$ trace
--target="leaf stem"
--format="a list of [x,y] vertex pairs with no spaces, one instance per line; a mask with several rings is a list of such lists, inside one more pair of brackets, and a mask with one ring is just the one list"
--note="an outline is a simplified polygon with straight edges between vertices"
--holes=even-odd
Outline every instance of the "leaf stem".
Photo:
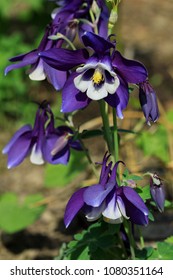
[[124,220],[124,227],[126,232],[129,239],[130,246],[131,258],[133,261],[135,258],[135,242],[132,231],[132,225],[130,221],[126,220]]
[[114,157],[116,163],[119,159],[119,146],[118,135],[117,122],[116,109],[114,108],[112,108],[113,124],[113,137],[114,153]]

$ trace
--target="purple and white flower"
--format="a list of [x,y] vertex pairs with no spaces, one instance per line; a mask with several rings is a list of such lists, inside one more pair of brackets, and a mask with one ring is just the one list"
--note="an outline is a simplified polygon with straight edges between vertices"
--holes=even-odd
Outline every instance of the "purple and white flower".
[[[127,106],[129,98],[129,88],[128,83],[137,84],[144,82],[148,76],[146,68],[142,64],[137,61],[124,58],[115,48],[115,43],[112,43],[109,39],[107,40],[91,32],[87,32],[81,37],[85,46],[90,48],[93,50],[93,54],[89,55],[85,49],[74,51],[68,51],[68,59],[64,58],[66,57],[67,50],[54,48],[46,51],[40,52],[40,57],[50,66],[58,70],[72,70],[76,66],[76,71],[72,71],[63,88],[62,93],[62,113],[71,112],[85,107],[93,100],[97,100],[104,99],[108,104],[116,109],[118,118],[123,118],[123,114],[122,112]],[[82,50],[83,52],[83,58],[82,55]]]
[[19,129],[14,135],[7,145],[3,149],[2,153],[8,155],[8,161],[7,166],[9,169],[17,166],[24,161],[24,160],[29,154],[31,163],[39,165],[43,164],[44,162],[48,162],[51,164],[67,164],[69,160],[70,156],[70,149],[81,150],[81,146],[78,140],[73,140],[74,132],[68,126],[64,126],[54,127],[54,117],[49,105],[45,102],[43,102],[38,109],[36,115],[34,127],[30,125],[26,125]]
[[108,165],[107,163],[109,156],[105,155],[103,160],[99,183],[98,184],[79,189],[79,190],[74,193],[67,204],[65,212],[64,221],[67,228],[79,211],[79,210],[83,211],[88,221],[94,221],[102,216],[105,221],[109,223],[122,223],[123,219],[129,219],[132,223],[140,225],[147,225],[149,212],[145,204],[141,198],[134,189],[128,186],[119,186],[116,179],[117,175],[117,169],[120,162],[118,162],[112,167],[112,161]]

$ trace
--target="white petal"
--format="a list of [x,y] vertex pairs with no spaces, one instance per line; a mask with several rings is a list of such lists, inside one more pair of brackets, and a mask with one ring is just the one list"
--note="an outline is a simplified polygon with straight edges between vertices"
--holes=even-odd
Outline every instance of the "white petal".
[[88,88],[90,81],[91,80],[87,81],[82,80],[83,74],[83,73],[79,75],[75,78],[74,79],[74,83],[75,87],[81,91],[81,92],[85,92]]
[[30,73],[29,76],[30,79],[33,80],[39,81],[47,79],[46,78],[46,76],[44,71],[43,66],[38,64],[38,65],[35,70]]
[[55,18],[57,14],[60,10],[60,8],[56,8],[52,11],[51,16],[51,18],[54,19],[55,19]]
[[106,220],[110,221],[108,220],[118,220],[116,219],[120,220],[122,219],[122,215],[119,208],[117,202],[116,204],[115,196],[113,196],[113,197],[109,203],[108,204],[106,208],[103,212],[103,214],[102,212],[103,216],[107,219]]
[[119,86],[120,84],[120,82],[117,76],[114,78],[114,83],[108,82],[106,80],[105,85],[105,87],[109,94],[114,94]]
[[89,84],[89,86],[86,93],[89,98],[93,100],[99,100],[105,98],[108,94],[107,90],[105,88],[104,84],[98,89],[95,87],[94,86],[92,81],[90,81]]
[[76,71],[78,73],[84,72],[85,71],[89,69],[93,69],[97,68],[98,62],[94,62],[92,63],[88,63],[83,66],[77,68]]
[[89,212],[85,215],[88,221],[94,221],[101,217],[103,211],[105,207],[105,203],[103,203],[98,207],[92,207],[91,211]]
[[36,145],[35,143],[32,149],[30,159],[31,163],[38,165],[42,165],[44,162],[41,150],[37,150],[36,152]]
[[121,198],[121,197],[118,196],[117,200],[117,204],[122,215],[124,217],[127,219],[128,219],[130,218],[126,215],[126,211],[125,206]]

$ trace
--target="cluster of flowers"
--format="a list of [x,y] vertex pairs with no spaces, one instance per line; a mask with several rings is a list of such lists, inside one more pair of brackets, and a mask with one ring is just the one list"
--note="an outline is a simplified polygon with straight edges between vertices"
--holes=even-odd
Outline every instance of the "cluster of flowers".
[[[108,36],[108,23],[110,14],[104,0],[67,0],[60,3],[62,7],[55,9],[52,14],[52,21],[48,26],[38,48],[27,53],[11,58],[10,61],[16,63],[8,66],[5,70],[5,74],[14,69],[29,65],[31,65],[29,72],[29,77],[34,80],[42,80],[46,78],[50,81],[56,90],[62,90],[62,104],[61,111],[64,113],[71,112],[85,107],[93,100],[98,100],[103,99],[111,106],[116,108],[118,118],[123,118],[123,110],[127,107],[129,99],[129,83],[139,86],[139,98],[147,123],[154,122],[157,120],[159,115],[157,101],[155,92],[149,82],[147,70],[140,62],[124,58],[116,48],[116,41],[111,42],[112,36]],[[74,50],[69,49],[77,34],[84,47],[80,49]],[[95,19],[94,23],[91,18],[91,11]],[[98,35],[94,33],[96,26]],[[92,53],[88,51],[89,47],[92,51]]]
[[[123,110],[127,107],[129,100],[129,84],[136,85],[139,89],[139,100],[147,123],[156,121],[159,115],[156,94],[149,82],[147,70],[143,64],[137,61],[125,58],[117,49],[115,35],[108,35],[108,25],[110,13],[104,0],[65,0],[63,1],[54,1],[60,6],[53,11],[51,20],[38,47],[28,53],[19,55],[9,59],[13,63],[5,68],[5,75],[12,70],[26,66],[31,66],[28,72],[30,79],[39,81],[47,79],[57,91],[62,90],[62,100],[61,111],[66,114],[87,107],[92,100],[98,101],[102,99],[116,109],[117,117],[123,119]],[[129,186],[119,186],[116,178],[119,161],[112,167],[112,162],[107,163],[109,156],[105,155],[103,159],[99,184],[78,190],[71,198],[67,206],[65,214],[65,223],[67,227],[81,208],[89,221],[94,221],[102,215],[107,222],[116,223],[122,222],[123,218],[129,219],[133,223],[144,225],[148,224],[148,210],[143,201],[133,188]],[[27,125],[18,130],[3,150],[3,154],[8,154],[8,169],[17,166],[30,154],[31,163],[40,164],[47,162],[54,164],[68,164],[71,148],[81,150],[80,140],[74,140],[74,131],[67,126],[55,127],[53,114],[47,102],[43,102],[37,110],[34,127]],[[163,212],[164,198],[162,184],[159,178],[151,177],[151,193],[159,209]],[[83,47],[76,49],[73,43],[77,36]]]
[[54,121],[54,116],[47,102],[43,102],[39,107],[37,111],[34,125],[33,129],[31,125],[25,125],[18,130],[14,135],[10,141],[4,148],[2,152],[5,154],[8,154],[8,163],[7,165],[9,169],[18,166],[30,153],[30,161],[34,164],[42,165],[45,161],[51,164],[67,164],[69,160],[70,154],[70,148],[81,150],[81,146],[79,140],[73,140],[74,133],[70,127],[66,126],[60,126],[55,128]]

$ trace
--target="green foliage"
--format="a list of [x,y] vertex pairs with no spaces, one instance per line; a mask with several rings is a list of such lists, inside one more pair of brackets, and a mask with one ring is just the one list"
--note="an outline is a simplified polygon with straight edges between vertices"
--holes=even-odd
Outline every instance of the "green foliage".
[[103,223],[97,222],[99,223],[92,224],[88,229],[81,232],[75,235],[74,236],[74,240],[70,242],[66,247],[63,244],[64,251],[61,250],[61,256],[58,258],[69,260],[98,260],[123,259],[123,253],[122,249],[118,245],[118,239],[116,233],[120,230],[120,225],[111,225],[104,222]]
[[[145,156],[153,157],[151,156],[153,156],[159,159],[165,163],[168,163],[170,159],[169,156],[169,148],[168,129],[170,128],[165,125],[159,125],[154,131],[152,130],[143,131],[138,137],[136,140],[137,145],[143,150]],[[167,112],[165,116],[165,120],[168,124],[172,125],[173,123],[173,111],[171,110]]]
[[173,244],[168,242],[164,242],[166,241],[162,242],[158,242],[156,245],[156,248],[151,247],[147,247],[142,250],[137,250],[136,253],[136,259],[141,260],[173,260]]
[[81,173],[86,168],[86,164],[84,152],[80,151],[76,151],[72,150],[71,153],[70,160],[67,166],[65,165],[53,165],[47,164],[45,168],[45,174],[44,178],[45,186],[50,188],[51,187],[64,187],[78,177]]
[[6,232],[9,233],[13,233],[21,230],[34,223],[40,216],[43,212],[45,208],[45,206],[37,206],[37,203],[41,201],[43,198],[40,194],[36,194],[27,196],[22,203],[18,201],[18,198],[16,194],[12,193],[6,193],[0,196],[0,228]]
[[151,247],[147,247],[141,250],[136,250],[136,259],[145,260],[173,260],[173,236],[168,238],[165,241],[157,243],[155,248]]
[[140,195],[144,202],[145,202],[149,199],[151,199],[150,188],[150,187],[151,186],[147,185],[144,187],[139,187],[136,189],[139,195]]
[[143,150],[145,156],[155,156],[155,157],[160,159],[161,160],[165,163],[169,162],[169,156],[168,145],[167,132],[164,126],[160,125],[154,133],[150,131],[145,131],[140,135],[138,137],[136,141],[137,145]]

